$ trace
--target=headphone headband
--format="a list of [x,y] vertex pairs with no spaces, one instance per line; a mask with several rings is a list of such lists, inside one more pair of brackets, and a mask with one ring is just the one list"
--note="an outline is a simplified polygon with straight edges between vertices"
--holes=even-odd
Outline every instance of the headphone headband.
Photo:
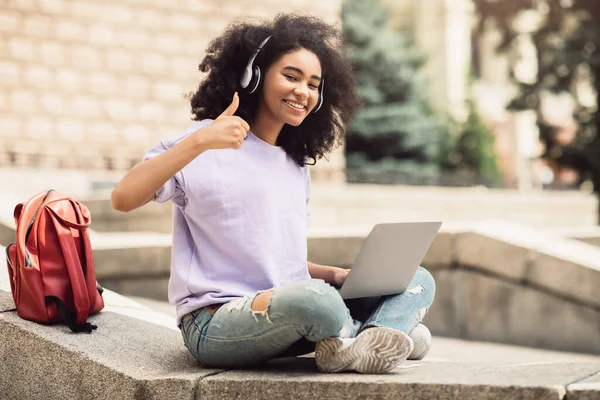
[[[263,40],[253,53],[248,63],[240,80],[240,86],[244,89],[248,88],[253,77],[253,69],[258,68],[253,66],[254,61],[260,51],[263,47],[268,41],[272,36],[268,36],[267,38]],[[256,87],[250,89],[250,93],[256,90],[257,84]],[[260,69],[258,73],[259,74],[258,78],[260,78]]]
[[[251,56],[240,80],[240,85],[242,89],[246,89],[248,93],[253,93],[258,88],[261,77],[261,71],[259,67],[253,64],[258,54],[263,47],[269,40],[272,36],[269,36],[261,42]],[[315,113],[320,109],[323,103],[324,77],[320,83],[319,94],[316,105],[312,112]]]

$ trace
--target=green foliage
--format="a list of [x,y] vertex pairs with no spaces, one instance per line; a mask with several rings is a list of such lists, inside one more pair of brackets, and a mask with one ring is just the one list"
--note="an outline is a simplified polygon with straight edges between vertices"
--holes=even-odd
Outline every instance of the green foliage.
[[[535,12],[541,21],[531,34],[538,58],[538,77],[535,83],[523,83],[513,76],[513,80],[520,91],[508,106],[512,110],[535,110],[540,117],[538,121],[541,139],[545,143],[546,150],[542,157],[559,166],[571,168],[579,171],[582,180],[588,178],[592,180],[596,192],[600,194],[600,120],[600,116],[597,111],[600,79],[600,7],[597,0],[474,0],[479,17],[479,33],[491,22],[499,29],[503,39],[498,51],[508,51],[518,38],[515,21],[524,12]],[[573,114],[575,119],[581,126],[573,143],[565,144],[558,141],[555,133],[556,129],[545,122],[541,111],[542,99],[546,93],[570,93],[577,104]],[[582,71],[588,71],[590,80],[594,85],[596,100],[594,105],[583,103],[577,93],[576,88],[582,77]]]
[[438,120],[428,105],[425,77],[421,71],[425,58],[408,39],[408,35],[390,30],[387,25],[387,9],[377,0],[346,0],[342,10],[343,33],[351,49],[348,56],[355,68],[358,84],[358,90],[365,106],[355,115],[353,123],[347,129],[346,149],[348,154],[362,154],[363,159],[373,162],[389,158],[396,160],[400,163],[434,164],[437,156],[439,143],[445,128]]
[[443,184],[442,174],[455,174],[462,178],[461,184],[476,182],[497,185],[500,179],[493,152],[493,137],[483,124],[471,103],[469,119],[463,124],[445,123],[431,110],[428,100],[428,90],[423,68],[425,57],[411,41],[409,33],[392,31],[387,25],[388,10],[377,0],[346,0],[342,10],[343,33],[350,47],[348,56],[356,71],[359,93],[364,103],[363,109],[357,113],[352,124],[347,129],[346,151],[347,167],[356,177],[348,177],[350,181],[381,181],[395,183]]
[[494,136],[482,120],[473,101],[469,99],[467,103],[469,114],[467,120],[462,124],[454,123],[454,132],[446,136],[441,147],[439,163],[443,170],[451,171],[472,181],[478,181],[488,186],[500,186],[502,179],[497,163],[494,147]]

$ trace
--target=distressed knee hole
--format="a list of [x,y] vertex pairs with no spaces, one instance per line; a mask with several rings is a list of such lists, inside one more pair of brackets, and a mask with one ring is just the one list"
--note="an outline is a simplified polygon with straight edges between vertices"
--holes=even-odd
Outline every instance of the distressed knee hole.
[[258,294],[254,299],[251,305],[251,307],[252,311],[261,312],[263,312],[267,310],[270,301],[273,294],[273,290],[267,290],[269,291],[264,291]]

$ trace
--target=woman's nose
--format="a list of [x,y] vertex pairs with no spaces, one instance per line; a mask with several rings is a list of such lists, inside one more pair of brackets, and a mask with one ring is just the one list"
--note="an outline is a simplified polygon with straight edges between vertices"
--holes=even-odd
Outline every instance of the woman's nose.
[[295,94],[299,96],[301,96],[305,98],[308,98],[309,94],[308,89],[305,85],[298,85],[294,90]]

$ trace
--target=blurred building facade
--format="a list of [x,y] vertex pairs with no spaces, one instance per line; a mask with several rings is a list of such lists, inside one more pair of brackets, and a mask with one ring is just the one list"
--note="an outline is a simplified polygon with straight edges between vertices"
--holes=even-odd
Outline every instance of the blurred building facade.
[[[113,181],[140,160],[143,153],[158,140],[179,135],[190,120],[190,110],[184,95],[195,89],[202,76],[197,68],[209,40],[218,35],[230,21],[241,16],[269,18],[282,11],[310,13],[339,24],[342,0],[294,0],[283,5],[275,0],[232,1],[202,0],[111,0],[102,2],[89,0],[7,0],[0,4],[0,179],[16,170],[40,171],[53,176],[94,175],[95,180]],[[499,37],[491,26],[482,36],[473,37],[472,30],[476,18],[471,0],[382,0],[390,6],[390,26],[400,29],[410,28],[419,47],[427,56],[426,71],[430,81],[430,95],[434,108],[459,120],[466,118],[466,99],[472,93],[481,113],[495,133],[497,154],[506,187],[529,189],[541,186],[543,167],[535,158],[539,153],[538,135],[534,113],[510,113],[504,108],[514,92],[511,82],[509,56],[497,54],[495,50]],[[314,181],[343,183],[345,163],[342,149],[338,149],[328,160],[322,159],[313,169]],[[535,77],[537,61],[526,34],[520,45],[518,73]],[[47,179],[41,175],[31,179]]]
[[[202,76],[197,69],[209,40],[218,35],[229,22],[241,16],[269,18],[282,11],[315,14],[330,22],[339,23],[341,0],[294,0],[284,3],[273,0],[242,1],[238,0],[117,0],[98,1],[86,0],[8,0],[0,3],[0,168],[3,178],[15,171],[40,171],[56,178],[61,175],[88,174],[118,176],[138,162],[146,150],[159,140],[179,135],[190,121],[190,108],[183,96],[196,88]],[[314,180],[343,181],[344,157],[339,149],[328,161],[322,160],[314,169]]]
[[[430,80],[430,97],[434,108],[442,113],[446,113],[461,122],[467,117],[466,101],[470,95],[476,101],[478,110],[494,133],[498,162],[503,174],[504,186],[526,190],[540,187],[541,162],[535,159],[539,154],[539,138],[535,114],[531,112],[512,113],[504,108],[516,91],[509,79],[511,71],[510,54],[499,54],[495,51],[500,39],[495,27],[489,27],[482,36],[472,35],[477,18],[472,0],[385,0],[390,7],[390,22],[392,27],[411,31],[417,44],[427,57],[426,72]],[[520,73],[535,79],[537,62],[535,58],[535,52],[527,36],[523,35],[518,47],[512,54],[518,53],[520,61],[517,67]],[[532,21],[522,20],[525,32]]]

